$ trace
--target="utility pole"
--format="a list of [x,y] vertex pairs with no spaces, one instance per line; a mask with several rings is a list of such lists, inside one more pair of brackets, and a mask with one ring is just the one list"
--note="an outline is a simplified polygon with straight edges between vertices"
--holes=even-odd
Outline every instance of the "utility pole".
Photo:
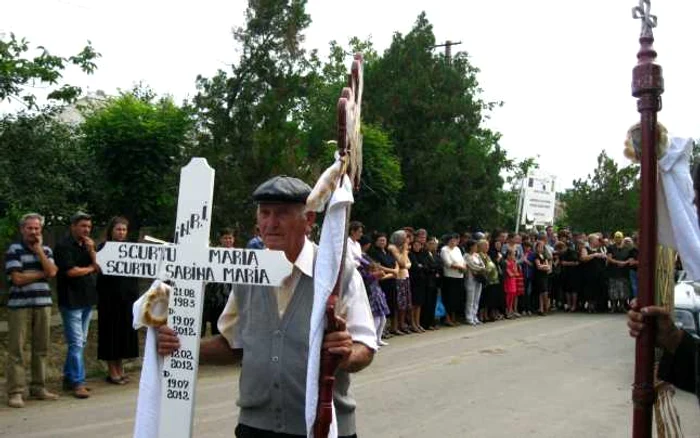
[[527,176],[525,176],[519,180],[520,187],[517,210],[516,225],[515,234],[519,233],[524,206],[524,201],[525,183]]
[[452,46],[462,44],[461,40],[458,42],[454,42],[450,40],[445,40],[447,41],[443,44],[439,44],[431,47],[434,48],[441,47],[445,47],[445,56],[448,64],[452,63],[451,62],[451,53],[452,55],[451,48]]

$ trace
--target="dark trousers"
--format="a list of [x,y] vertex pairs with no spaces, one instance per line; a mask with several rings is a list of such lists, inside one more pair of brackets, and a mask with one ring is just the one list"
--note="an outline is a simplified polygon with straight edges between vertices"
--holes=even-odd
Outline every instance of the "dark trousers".
[[205,304],[203,307],[202,320],[201,337],[204,337],[206,333],[207,322],[209,322],[211,327],[211,335],[213,336],[219,334],[217,323],[220,316],[224,309],[224,306],[218,307],[209,306]]
[[465,294],[464,283],[463,278],[443,277],[442,300],[447,313],[456,315],[460,310],[460,305]]
[[437,294],[438,290],[437,287],[431,287],[429,286],[426,291],[426,295],[424,304],[422,307],[421,312],[420,325],[425,328],[435,326],[435,313],[437,301]]
[[[242,424],[238,424],[235,431],[235,436],[238,438],[306,438],[306,435],[295,435],[280,433],[269,431],[259,429],[248,426]],[[355,435],[339,437],[340,438],[357,438],[356,433]]]

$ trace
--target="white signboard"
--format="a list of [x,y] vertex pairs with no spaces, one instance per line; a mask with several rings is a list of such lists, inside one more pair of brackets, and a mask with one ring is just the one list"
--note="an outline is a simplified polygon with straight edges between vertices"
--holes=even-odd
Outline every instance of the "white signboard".
[[524,180],[523,195],[523,202],[521,223],[536,225],[553,225],[556,202],[555,177],[546,175],[530,175]]
[[282,251],[215,248],[209,248],[211,210],[214,185],[214,171],[203,158],[194,158],[181,172],[174,243],[165,245],[118,242],[107,242],[101,251],[97,252],[97,260],[104,275],[168,279],[173,281],[172,293],[169,297],[168,325],[178,334],[181,348],[165,358],[161,380],[161,395],[158,434],[159,438],[189,438],[192,434],[195,389],[198,367],[199,347],[204,287],[205,282],[269,285],[276,286],[291,272],[292,266]]

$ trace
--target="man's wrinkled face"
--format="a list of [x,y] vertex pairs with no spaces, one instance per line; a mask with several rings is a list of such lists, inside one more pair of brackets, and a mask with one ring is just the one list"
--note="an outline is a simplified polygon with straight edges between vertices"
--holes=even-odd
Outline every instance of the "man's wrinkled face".
[[263,241],[266,247],[273,250],[289,251],[300,250],[303,246],[306,229],[313,221],[313,213],[304,213],[304,204],[259,204],[257,212],[257,221]]
[[42,232],[42,228],[40,220],[35,218],[36,219],[27,219],[24,223],[20,230],[24,241],[31,245],[37,242]]

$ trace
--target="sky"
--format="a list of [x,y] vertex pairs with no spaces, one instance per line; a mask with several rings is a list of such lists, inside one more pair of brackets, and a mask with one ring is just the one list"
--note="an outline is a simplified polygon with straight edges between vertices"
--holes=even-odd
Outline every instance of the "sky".
[[[583,2],[552,0],[433,0],[429,1],[397,0],[309,0],[306,8],[313,22],[305,33],[307,50],[316,48],[324,55],[331,39],[344,43],[352,36],[370,37],[380,54],[389,46],[393,32],[408,33],[422,10],[433,25],[437,42],[462,41],[453,51],[466,51],[479,71],[478,78],[485,100],[501,100],[504,106],[493,111],[486,126],[502,134],[501,144],[514,158],[537,157],[541,172],[556,176],[558,191],[572,186],[572,180],[591,174],[602,149],[622,165],[629,164],[622,154],[625,132],[639,117],[630,89],[641,23],[631,17],[638,0],[590,0]],[[33,43],[45,45],[56,54],[74,54],[89,40],[102,55],[95,75],[85,76],[76,71],[67,71],[65,79],[90,91],[102,90],[110,94],[142,81],[161,94],[171,94],[178,100],[194,96],[196,75],[210,76],[239,58],[230,28],[244,24],[245,0],[205,0],[182,2],[155,0],[4,0],[0,22],[0,33],[14,32]],[[658,17],[655,47],[659,54],[658,63],[663,67],[666,87],[660,119],[674,136],[700,138],[699,119],[693,108],[700,100],[697,66],[698,33],[694,31],[700,12],[700,2],[693,0],[652,0],[651,12]],[[7,108],[7,103],[0,103],[0,112]]]

